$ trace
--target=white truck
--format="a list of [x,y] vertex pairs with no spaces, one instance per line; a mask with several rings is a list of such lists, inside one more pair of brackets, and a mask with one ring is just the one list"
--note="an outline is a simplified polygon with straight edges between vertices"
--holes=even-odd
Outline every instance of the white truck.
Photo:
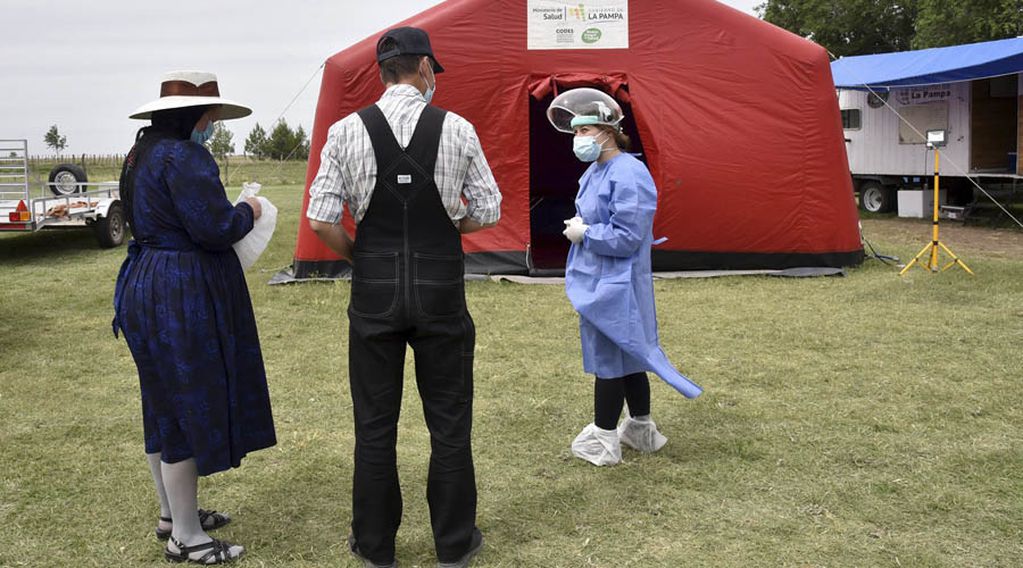
[[27,140],[0,140],[0,232],[32,232],[45,229],[91,228],[100,246],[105,248],[120,246],[125,238],[126,228],[124,210],[119,195],[117,182],[89,183],[84,170],[73,164],[61,164],[51,170],[46,185],[50,193],[43,192],[35,197],[31,195]]
[[1023,73],[943,84],[873,91],[839,89],[838,94],[851,173],[862,210],[873,212],[893,211],[899,201],[898,190],[925,191],[933,185],[934,156],[921,135],[934,130],[945,130],[947,142],[940,161],[941,191],[939,198],[945,212],[954,218],[975,202],[973,181],[1003,195],[1008,191],[1014,196],[1018,186],[1023,190],[1023,165],[1018,156],[1023,130]]

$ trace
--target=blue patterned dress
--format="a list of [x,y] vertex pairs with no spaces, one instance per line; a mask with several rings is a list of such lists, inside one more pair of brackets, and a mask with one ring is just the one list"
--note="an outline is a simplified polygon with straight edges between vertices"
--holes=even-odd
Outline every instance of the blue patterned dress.
[[164,137],[146,146],[136,158],[131,203],[134,237],[118,277],[114,302],[114,332],[121,328],[136,363],[140,380],[146,453],[160,452],[166,464],[194,458],[201,476],[238,466],[246,453],[276,444],[267,383],[253,311],[244,275],[231,245],[246,235],[253,227],[253,212],[249,204],[231,205],[219,180],[219,169],[207,150],[196,143]]

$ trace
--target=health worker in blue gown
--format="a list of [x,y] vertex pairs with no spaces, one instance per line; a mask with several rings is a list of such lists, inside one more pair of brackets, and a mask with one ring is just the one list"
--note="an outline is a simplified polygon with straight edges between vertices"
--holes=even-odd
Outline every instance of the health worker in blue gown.
[[[650,389],[646,371],[652,371],[688,398],[698,396],[702,390],[675,369],[659,346],[651,269],[652,228],[658,193],[646,165],[627,152],[631,141],[621,130],[622,110],[613,98],[597,89],[581,88],[564,92],[555,98],[548,110],[548,118],[557,130],[575,134],[573,145],[577,159],[591,164],[582,176],[576,200],[576,216],[565,221],[564,235],[572,242],[566,266],[566,294],[579,314],[584,370],[596,376],[594,391],[594,422],[586,426],[571,444],[574,455],[596,465],[613,465],[621,461],[621,443],[641,452],[655,452],[668,442],[650,418]],[[628,402],[628,415],[619,426],[618,422],[624,403]]]

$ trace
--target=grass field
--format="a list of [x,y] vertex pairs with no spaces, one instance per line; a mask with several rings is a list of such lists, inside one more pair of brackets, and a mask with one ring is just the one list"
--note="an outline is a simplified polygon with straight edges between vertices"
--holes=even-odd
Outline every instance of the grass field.
[[[600,470],[569,456],[568,443],[591,418],[592,379],[582,374],[576,317],[559,287],[469,282],[468,300],[478,326],[474,444],[480,493],[479,522],[488,544],[475,565],[500,567],[737,566],[920,567],[1019,566],[1023,557],[1023,359],[1023,234],[948,226],[944,239],[978,274],[914,272],[900,279],[896,269],[871,260],[844,278],[794,279],[747,277],[655,282],[665,350],[707,393],[690,402],[654,379],[653,414],[670,443],[654,456],[626,451],[624,464]],[[162,566],[161,545],[151,536],[158,512],[142,450],[137,378],[126,345],[110,334],[111,294],[124,249],[99,250],[88,232],[0,236],[0,566]],[[346,372],[347,283],[267,287],[270,274],[290,263],[301,198],[299,185],[266,187],[265,192],[282,210],[276,241],[248,276],[271,386],[279,445],[247,457],[242,468],[203,480],[202,504],[233,513],[235,522],[217,534],[249,548],[239,566],[355,566],[342,545],[349,521],[352,435]],[[424,489],[429,445],[412,379],[408,379],[398,448],[406,511],[397,542],[402,566],[434,566]],[[868,218],[865,233],[880,251],[909,259],[929,238],[929,223]]]

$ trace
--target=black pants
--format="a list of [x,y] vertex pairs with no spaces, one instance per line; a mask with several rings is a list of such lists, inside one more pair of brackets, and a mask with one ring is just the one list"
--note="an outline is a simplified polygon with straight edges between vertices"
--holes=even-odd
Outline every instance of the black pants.
[[412,329],[394,329],[386,320],[371,320],[350,316],[349,366],[356,434],[352,530],[362,554],[375,562],[387,563],[394,559],[394,539],[402,517],[402,503],[396,464],[397,425],[401,405],[406,345],[411,345],[415,353],[416,380],[431,441],[427,494],[437,555],[440,561],[454,561],[468,549],[475,522],[477,495],[471,449],[472,403],[473,382],[472,373],[475,330],[471,317],[467,315],[431,322],[421,321]]
[[597,427],[606,430],[615,429],[625,401],[628,402],[630,416],[642,416],[650,414],[650,396],[649,381],[646,373],[636,373],[617,378],[596,378],[594,392],[594,422]]

